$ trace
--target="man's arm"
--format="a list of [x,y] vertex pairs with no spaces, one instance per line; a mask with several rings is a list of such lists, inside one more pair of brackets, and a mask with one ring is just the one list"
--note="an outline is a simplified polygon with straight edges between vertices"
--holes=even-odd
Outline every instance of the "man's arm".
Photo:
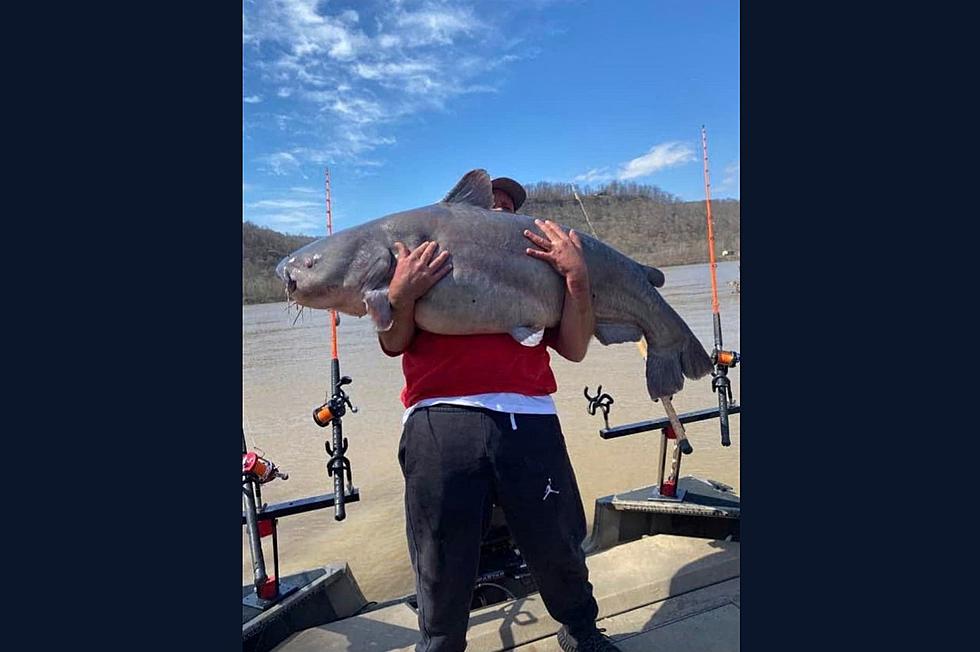
[[592,306],[590,281],[580,238],[574,229],[565,234],[558,225],[549,221],[534,220],[546,237],[542,237],[527,230],[523,234],[542,250],[527,248],[527,255],[547,261],[565,278],[565,296],[559,331],[554,348],[560,355],[574,362],[579,362],[585,357],[595,326],[594,312]]
[[451,263],[447,263],[449,252],[444,250],[433,259],[433,254],[439,246],[434,242],[424,242],[411,253],[403,243],[397,241],[394,246],[397,259],[396,268],[389,286],[388,297],[392,310],[392,326],[386,331],[379,333],[379,341],[382,349],[387,355],[397,356],[406,350],[414,337],[416,327],[414,319],[415,302],[452,269]]
[[566,276],[566,288],[563,309],[557,341],[554,347],[557,352],[570,361],[579,362],[584,359],[592,336],[595,329],[595,323],[588,277],[586,276],[584,283],[584,289],[581,289],[582,282],[578,281],[572,282]]

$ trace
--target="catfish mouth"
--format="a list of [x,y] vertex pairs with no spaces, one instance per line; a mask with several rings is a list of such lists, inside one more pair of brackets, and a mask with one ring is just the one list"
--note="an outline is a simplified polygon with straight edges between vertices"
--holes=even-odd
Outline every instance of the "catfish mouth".
[[310,291],[310,288],[300,287],[295,279],[289,278],[285,283],[285,290],[288,300],[300,306],[318,309],[329,309],[334,308],[333,293],[329,291]]
[[354,293],[336,288],[314,293],[304,292],[302,290],[289,292],[287,287],[287,293],[291,301],[297,305],[315,309],[334,310],[351,316],[362,317],[367,311],[360,293]]
[[290,267],[291,263],[295,261],[295,257],[291,258],[285,258],[276,266],[275,274],[283,281],[287,298],[293,300],[298,287],[297,282],[293,275],[298,270]]
[[295,259],[287,257],[280,261],[275,270],[276,276],[282,280],[286,285],[287,291],[290,292],[294,291],[296,287],[296,283],[292,278],[288,266]]

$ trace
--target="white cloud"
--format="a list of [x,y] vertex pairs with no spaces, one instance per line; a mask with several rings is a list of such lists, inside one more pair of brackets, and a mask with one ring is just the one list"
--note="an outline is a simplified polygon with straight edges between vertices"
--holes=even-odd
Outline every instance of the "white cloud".
[[259,103],[263,100],[260,96],[256,95],[251,95],[253,96],[244,97],[242,102],[249,103]]
[[[345,126],[337,130],[336,137],[329,146],[320,148],[298,147],[268,155],[256,157],[255,161],[265,165],[268,172],[277,176],[282,176],[298,172],[303,165],[309,164],[319,166],[336,164],[340,160],[355,166],[376,167],[383,165],[379,160],[365,158],[361,156],[381,146],[390,145],[396,142],[395,138],[375,134],[371,130],[355,124]],[[289,191],[298,193],[321,192],[300,187],[292,187]],[[317,175],[322,174],[322,169]]]
[[381,145],[391,145],[396,143],[395,137],[377,136],[371,135],[364,131],[357,129],[349,128],[343,132],[343,136],[351,148],[354,153],[361,153],[372,150]]
[[344,10],[337,18],[343,22],[351,24],[359,21],[359,14],[354,10]]
[[573,177],[573,181],[587,183],[608,181],[615,179],[622,181],[651,175],[657,171],[696,160],[694,149],[687,143],[672,141],[653,146],[647,153],[619,165],[616,172],[612,172],[608,166],[590,169],[586,172]]
[[577,182],[588,183],[600,181],[607,181],[612,179],[613,175],[608,171],[609,167],[604,167],[602,168],[593,168],[582,174],[575,176],[572,180]]
[[317,12],[318,0],[276,0],[256,5],[254,20],[246,20],[245,43],[273,42],[286,45],[295,57],[306,57],[326,54],[330,59],[349,60],[370,44],[370,39],[353,26],[358,17],[356,12],[347,10],[335,16],[323,15]]
[[286,199],[276,199],[272,200],[263,200],[249,204],[247,207],[253,209],[292,209],[311,208],[320,206],[317,202]]
[[476,29],[480,25],[469,9],[455,8],[432,8],[414,12],[399,12],[395,18],[395,24],[405,31],[399,37],[411,45],[421,45],[436,44],[445,45],[453,43],[454,37],[467,34]]
[[669,142],[654,146],[645,154],[631,160],[621,166],[616,176],[620,180],[625,180],[648,176],[660,170],[696,160],[693,148],[688,144],[680,142]]
[[401,39],[399,36],[391,34],[381,34],[378,38],[378,45],[384,49],[388,49],[399,46],[401,43]]
[[272,214],[265,216],[263,223],[268,224],[274,227],[279,227],[276,230],[291,232],[309,232],[318,229],[322,226],[322,216],[315,216],[307,213],[299,212],[284,212]]
[[376,63],[372,64],[359,63],[353,68],[360,77],[371,80],[391,78],[409,77],[424,72],[436,71],[437,66],[434,62],[414,61],[400,61],[396,62]]
[[331,104],[338,99],[338,93],[339,89],[335,90],[324,90],[304,91],[302,95],[304,99],[323,105]]
[[395,143],[391,133],[398,121],[422,112],[445,109],[452,98],[467,94],[498,92],[501,74],[488,74],[528,55],[533,47],[516,32],[507,39],[499,38],[509,9],[486,13],[438,0],[377,3],[371,10],[339,10],[321,0],[270,0],[246,4],[242,39],[246,47],[246,87],[248,99],[274,95],[282,99],[291,120],[272,115],[249,117],[262,128],[276,127],[292,138],[289,151],[300,165],[266,154],[268,169],[272,174],[303,173],[299,166],[314,160],[291,146],[311,143],[309,136],[314,136],[319,157],[356,165],[370,165],[378,160],[364,158],[366,152]]
[[373,123],[385,118],[386,114],[385,110],[379,103],[361,98],[351,98],[346,100],[342,99],[337,99],[330,105],[330,109],[336,113],[341,114],[347,119],[357,124]]
[[324,189],[299,186],[274,191],[260,200],[243,203],[243,219],[289,233],[314,232],[323,228],[325,219],[325,204],[323,196]]
[[256,161],[266,164],[273,175],[280,176],[285,175],[295,170],[299,167],[299,161],[294,155],[288,152],[278,152],[268,155],[257,157]]

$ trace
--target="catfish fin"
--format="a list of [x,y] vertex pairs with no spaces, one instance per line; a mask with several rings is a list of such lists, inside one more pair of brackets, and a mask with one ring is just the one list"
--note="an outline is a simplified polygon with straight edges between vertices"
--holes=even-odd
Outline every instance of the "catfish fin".
[[482,208],[489,209],[493,208],[493,195],[491,178],[485,169],[475,169],[464,175],[452,190],[446,196],[442,201],[448,203],[467,203]]
[[661,270],[650,266],[643,265],[644,272],[649,282],[655,287],[662,287],[665,283],[665,276]]
[[393,324],[393,319],[388,294],[388,287],[381,289],[371,290],[364,293],[363,300],[367,312],[374,323],[378,332],[384,332],[390,330]]
[[613,322],[596,322],[595,335],[601,344],[606,345],[639,341],[642,337],[642,333],[639,327],[632,324]]

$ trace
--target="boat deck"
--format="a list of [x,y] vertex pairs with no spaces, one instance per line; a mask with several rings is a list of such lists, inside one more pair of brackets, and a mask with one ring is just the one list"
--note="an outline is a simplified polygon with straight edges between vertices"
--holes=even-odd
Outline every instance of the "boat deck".
[[[739,650],[740,596],[740,543],[660,534],[617,546],[586,558],[600,611],[599,624],[624,652],[663,649],[673,652],[729,652]],[[416,612],[405,601],[383,605],[368,612],[295,633],[275,648],[276,652],[413,650],[418,636]],[[555,635],[560,625],[550,617],[538,593],[525,598],[472,611],[467,639],[469,652],[495,652],[505,650],[528,652],[560,651]]]

